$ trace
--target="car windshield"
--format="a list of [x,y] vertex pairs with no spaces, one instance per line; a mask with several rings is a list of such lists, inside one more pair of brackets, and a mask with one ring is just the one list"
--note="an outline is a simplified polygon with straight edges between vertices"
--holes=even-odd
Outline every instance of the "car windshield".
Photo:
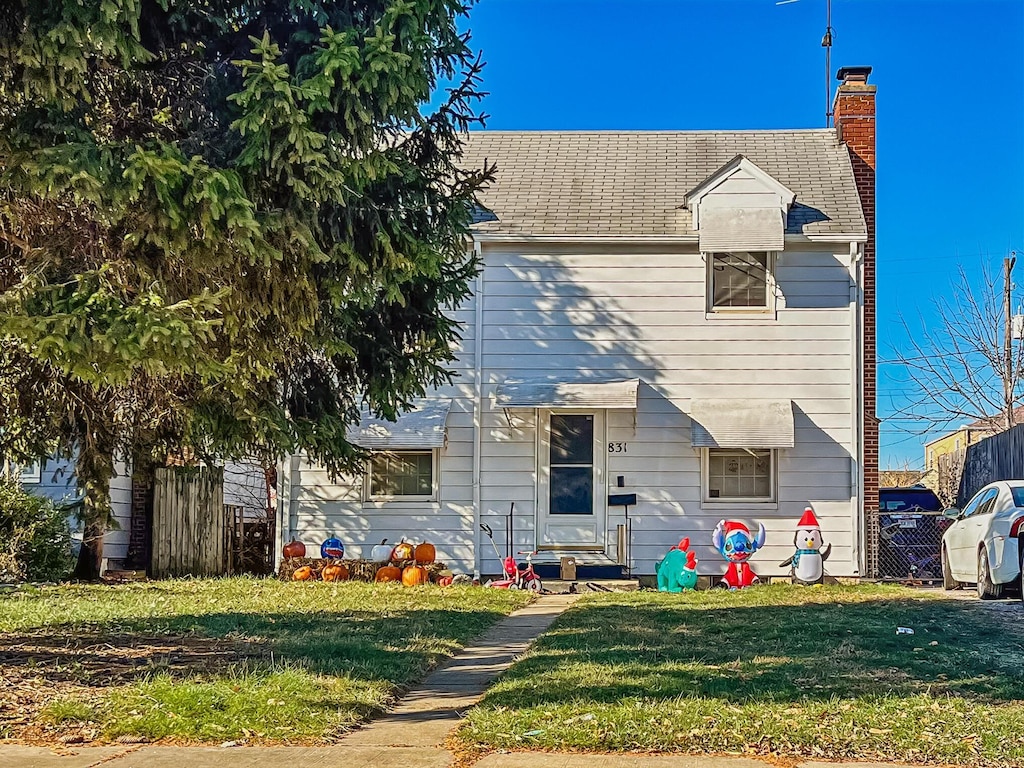
[[926,511],[941,511],[944,507],[934,492],[926,488],[918,487],[910,487],[908,488],[882,488],[879,492],[879,508],[884,513],[893,513],[925,510]]
[[1010,489],[1012,494],[1013,502],[1016,507],[1024,507],[1024,486],[1017,486]]

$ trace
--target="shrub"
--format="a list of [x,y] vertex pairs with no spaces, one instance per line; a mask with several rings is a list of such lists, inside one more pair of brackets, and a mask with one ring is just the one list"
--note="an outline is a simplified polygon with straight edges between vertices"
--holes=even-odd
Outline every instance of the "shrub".
[[70,532],[66,510],[56,505],[49,499],[34,496],[23,490],[18,482],[9,478],[0,477],[0,581],[52,581],[67,577],[73,564]]

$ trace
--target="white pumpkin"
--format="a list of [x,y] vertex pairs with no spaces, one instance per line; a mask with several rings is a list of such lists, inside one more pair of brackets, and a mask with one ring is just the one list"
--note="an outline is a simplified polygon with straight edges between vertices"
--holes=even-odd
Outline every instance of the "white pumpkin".
[[391,559],[392,547],[386,545],[387,538],[385,539],[378,545],[372,546],[371,555],[371,559],[375,562],[386,562]]

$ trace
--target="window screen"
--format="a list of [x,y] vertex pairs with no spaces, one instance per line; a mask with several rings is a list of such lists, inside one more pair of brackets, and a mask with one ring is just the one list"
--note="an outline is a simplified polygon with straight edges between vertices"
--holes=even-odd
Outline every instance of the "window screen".
[[770,499],[772,495],[772,450],[742,450],[708,449],[708,462],[707,497],[711,499]]
[[430,450],[420,452],[390,452],[374,454],[370,460],[370,497],[425,496],[431,496],[433,492],[433,456]]
[[712,254],[712,302],[714,307],[767,307],[767,287],[768,253],[729,252]]

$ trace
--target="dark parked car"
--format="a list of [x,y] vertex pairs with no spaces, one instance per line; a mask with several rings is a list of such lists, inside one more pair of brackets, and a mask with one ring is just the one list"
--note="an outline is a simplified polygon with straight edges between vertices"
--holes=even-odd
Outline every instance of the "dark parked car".
[[943,533],[949,524],[949,520],[942,516],[943,505],[934,492],[923,486],[880,488],[879,493],[879,519],[880,533],[879,566],[881,578],[939,581],[942,577],[941,564],[941,545]]

